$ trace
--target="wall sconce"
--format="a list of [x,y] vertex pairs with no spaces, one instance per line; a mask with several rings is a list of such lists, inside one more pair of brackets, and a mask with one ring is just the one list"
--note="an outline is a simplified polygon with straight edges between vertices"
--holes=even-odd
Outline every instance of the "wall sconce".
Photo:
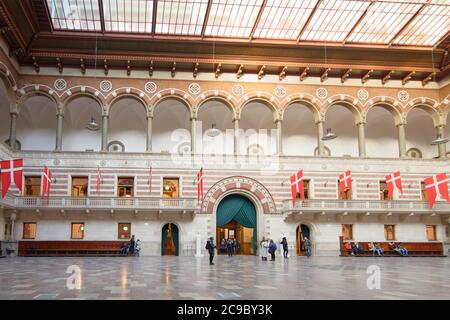
[[367,183],[366,187],[369,188],[371,184],[370,182],[368,183]]
[[328,183],[328,180],[326,180],[324,184],[325,189],[326,188]]
[[285,181],[282,181],[281,184],[282,187],[286,186],[285,185]]
[[51,183],[56,183],[57,182],[56,178],[51,178]]

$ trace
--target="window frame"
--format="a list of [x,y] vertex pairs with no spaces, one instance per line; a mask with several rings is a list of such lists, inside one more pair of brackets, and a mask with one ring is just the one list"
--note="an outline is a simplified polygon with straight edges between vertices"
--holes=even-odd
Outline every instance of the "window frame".
[[[353,226],[353,224],[341,224],[341,234],[343,238],[344,241],[354,241]],[[346,239],[345,237],[344,230],[344,226],[350,226],[350,238]]]
[[[68,192],[70,197],[79,198],[86,198],[90,196],[90,182],[89,175],[69,175],[70,186]],[[87,180],[87,188],[86,195],[84,196],[74,196],[73,193],[73,181],[74,177],[75,179],[82,178],[86,178]]]
[[[37,231],[37,223],[35,222],[23,222],[22,233],[22,239],[30,240],[34,240],[36,239]],[[33,237],[27,236],[26,238],[25,233],[26,228],[24,227],[27,225],[34,225],[34,235]]]
[[[132,223],[130,222],[118,222],[118,231],[117,238],[120,240],[127,240],[131,239],[132,235],[131,231]],[[122,238],[120,237],[121,233],[121,225],[127,225],[129,228],[129,232],[128,230],[129,236],[129,237]]]
[[[71,222],[71,229],[70,234],[71,232],[71,240],[84,240],[85,236],[85,223],[83,222]],[[83,237],[79,238],[74,237],[73,230],[74,225],[82,225],[83,229],[81,230],[82,234],[82,236]]]
[[170,175],[168,176],[161,176],[161,180],[160,186],[161,184],[160,191],[160,197],[163,198],[164,198],[164,179],[178,179],[178,198],[166,198],[169,199],[178,199],[182,198],[182,176]]
[[[23,196],[28,197],[41,197],[42,195],[42,180],[43,182],[42,174],[38,174],[36,175],[23,175]],[[40,184],[39,190],[39,194],[37,195],[26,195],[26,185],[27,187],[26,180],[28,178],[39,178],[40,181],[39,186]]]
[[[384,224],[384,228],[385,238],[386,241],[396,241],[396,225],[394,224]],[[388,238],[388,227],[392,227],[392,230],[393,238],[391,239]]]
[[[426,231],[427,241],[437,241],[437,226],[435,225],[426,225],[425,229]],[[434,239],[430,239],[428,236],[428,228],[431,227],[433,228],[433,233]]]

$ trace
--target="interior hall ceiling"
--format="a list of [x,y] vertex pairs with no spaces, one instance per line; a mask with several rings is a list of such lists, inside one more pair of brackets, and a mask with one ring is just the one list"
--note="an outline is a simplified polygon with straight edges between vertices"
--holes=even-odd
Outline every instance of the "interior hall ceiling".
[[422,80],[424,85],[433,80],[440,80],[450,73],[448,53],[450,42],[450,0],[0,0],[0,31],[10,48],[10,55],[16,57],[22,65],[34,66],[37,73],[41,66],[51,66],[63,73],[65,67],[78,67],[83,74],[87,68],[102,68],[107,75],[110,69],[126,70],[130,76],[132,70],[148,70],[150,75],[157,70],[171,72],[174,78],[177,71],[190,71],[194,76],[203,72],[213,73],[218,77],[225,72],[236,73],[237,78],[246,73],[254,74],[261,78],[267,74],[276,74],[282,79],[288,75],[297,75],[301,81],[307,77],[319,77],[322,81],[337,76],[343,82],[350,78],[360,78],[363,83],[369,79],[378,79],[384,83],[395,78],[405,83],[411,80]]

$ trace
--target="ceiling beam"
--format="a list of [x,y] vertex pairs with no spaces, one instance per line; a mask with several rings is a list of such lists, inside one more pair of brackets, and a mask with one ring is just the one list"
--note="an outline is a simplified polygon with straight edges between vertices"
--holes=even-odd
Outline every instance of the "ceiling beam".
[[261,80],[262,78],[265,74],[266,65],[262,65],[259,70],[258,73],[258,80]]
[[106,33],[105,32],[105,22],[103,6],[103,0],[99,0],[98,2],[99,8],[99,12],[101,27],[102,34]]
[[386,84],[388,82],[392,75],[395,71],[393,70],[389,71],[382,79],[382,85]]
[[193,77],[196,78],[197,76],[199,67],[199,63],[198,62],[194,64]]
[[402,85],[404,85],[412,79],[412,77],[415,73],[415,71],[413,71],[409,73],[408,72],[407,76],[405,76],[402,80]]
[[284,66],[281,70],[280,74],[279,75],[279,79],[280,81],[284,79],[286,76],[287,71],[288,67],[286,66]]
[[236,75],[237,79],[240,79],[241,75],[242,77],[244,65],[242,64],[238,67],[238,71],[237,69]]
[[63,72],[63,68],[61,60],[58,56],[56,59],[58,71],[61,75]]
[[363,84],[368,81],[371,75],[372,72],[373,74],[374,70],[372,69],[370,70],[363,76],[361,80],[362,84]]
[[171,77],[173,78],[175,77],[176,69],[176,64],[178,64],[174,61],[172,65],[171,72]]
[[426,7],[430,4],[431,0],[427,0],[427,2],[422,5],[419,9],[407,22],[394,36],[390,41],[389,44],[390,47],[394,42],[406,29],[417,17]]
[[212,3],[213,0],[209,0],[207,6],[206,12],[204,20],[202,27],[201,33],[201,37],[203,40],[205,33],[206,27],[209,19]]
[[365,17],[368,13],[370,9],[377,1],[375,0],[373,1],[372,1],[361,16],[357,21],[350,31],[348,32],[346,36],[342,42],[342,45],[345,45],[348,39],[354,31],[361,23]]
[[326,68],[324,72],[322,74],[320,78],[320,81],[323,82],[328,78],[328,74],[330,70],[331,72],[331,68]]
[[438,46],[439,47],[440,44],[446,40],[447,40],[448,37],[450,37],[450,29],[442,38],[438,40],[438,41],[433,47],[435,50]]
[[446,65],[447,58],[448,58],[449,51],[448,47],[444,52],[440,63],[439,69],[442,70],[443,70]]
[[255,32],[258,26],[262,15],[266,6],[267,0],[263,0],[263,2],[261,6],[254,24],[251,31],[249,38],[250,42],[252,40]]
[[105,59],[103,60],[104,64],[104,72],[105,76],[107,76],[109,72],[109,66],[108,68],[107,60]]
[[434,72],[430,74],[427,77],[422,80],[422,86],[426,86],[427,83],[432,80],[436,73]]
[[222,65],[223,64],[219,63],[216,68],[215,73],[215,78],[217,79],[219,76],[221,72],[221,69]]
[[318,0],[316,4],[308,18],[305,24],[301,30],[297,38],[297,44],[299,43],[301,38],[303,34],[307,28],[311,21],[313,16],[314,16],[320,5],[323,1],[324,0]]
[[158,0],[153,0],[153,4],[152,21],[152,37],[155,37],[156,29],[157,10],[157,8]]
[[350,75],[352,71],[352,69],[348,69],[342,76],[341,79],[341,83],[344,83]]

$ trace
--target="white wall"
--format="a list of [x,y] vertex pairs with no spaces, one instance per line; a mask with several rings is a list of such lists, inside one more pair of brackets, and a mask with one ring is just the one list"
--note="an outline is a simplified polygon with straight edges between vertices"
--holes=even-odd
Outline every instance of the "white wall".
[[0,142],[4,142],[5,140],[9,139],[10,115],[9,111],[10,107],[10,104],[8,98],[6,89],[4,84],[3,81],[0,81]]
[[351,111],[344,107],[339,105],[334,105],[327,111],[324,129],[324,135],[327,128],[331,128],[332,130],[338,137],[333,140],[325,141],[325,145],[331,150],[331,156],[338,156],[349,155],[353,157],[358,157],[358,137],[357,128],[354,121],[354,117]]
[[313,156],[315,148],[317,147],[317,128],[314,121],[314,115],[308,108],[300,103],[294,103],[285,110],[284,117],[282,124],[283,148],[283,153],[286,155],[296,155]]
[[122,142],[125,146],[125,152],[146,152],[146,141],[147,123],[145,107],[135,100],[133,99],[127,98],[118,101],[111,106],[108,133],[108,142],[117,140]]
[[407,149],[414,147],[420,149],[424,158],[433,158],[438,156],[438,151],[436,146],[431,146],[430,144],[436,137],[436,131],[433,125],[433,121],[427,112],[418,108],[414,108],[409,112],[407,117],[406,134],[406,141]]
[[254,155],[255,150],[254,146],[259,145],[261,146],[263,154],[268,155],[276,153],[276,132],[270,129],[276,129],[276,125],[273,120],[273,112],[270,107],[260,102],[251,102],[245,105],[241,113],[240,129],[244,130],[240,133],[240,150],[241,154],[247,154]]
[[168,99],[158,104],[154,112],[153,127],[152,150],[156,152],[166,151],[176,153],[184,147],[190,147],[191,142],[190,137],[191,125],[189,112],[186,106],[174,99]]
[[[199,108],[197,126],[202,128],[197,128],[202,135],[197,134],[197,146],[203,145],[203,153],[208,154],[233,154],[234,150],[234,132],[233,115],[231,111],[223,102],[217,101],[208,101]],[[212,124],[215,124],[217,129],[221,131],[220,135],[216,137],[211,137],[207,135],[207,131],[211,128]]]
[[20,111],[17,124],[17,139],[22,143],[22,150],[54,150],[56,142],[56,105],[49,99],[42,96],[35,96],[26,100]]
[[381,107],[375,107],[370,109],[367,115],[367,121],[365,129],[366,141],[366,152],[368,157],[397,158],[399,154],[398,147],[398,131],[392,114],[387,110]]
[[[101,108],[99,104],[91,98],[83,97],[79,97],[70,102],[67,106],[64,114],[63,131],[63,150],[72,151],[84,151],[87,149],[91,149],[98,152],[101,148],[101,129],[102,119]],[[86,128],[87,124],[91,121],[92,116],[100,126],[99,131],[91,131]]]

